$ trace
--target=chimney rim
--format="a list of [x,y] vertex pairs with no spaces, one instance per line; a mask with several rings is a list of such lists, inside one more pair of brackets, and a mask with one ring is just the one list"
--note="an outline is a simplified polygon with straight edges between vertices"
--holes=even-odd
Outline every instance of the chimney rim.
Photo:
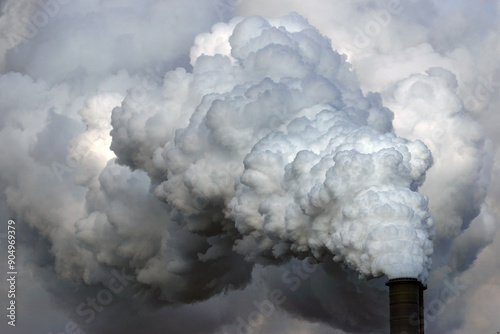
[[427,285],[423,283],[419,280],[417,278],[411,277],[398,277],[400,278],[396,278],[390,279],[384,284],[389,287],[394,284],[403,283],[417,283],[421,286],[422,290],[426,290],[427,289]]

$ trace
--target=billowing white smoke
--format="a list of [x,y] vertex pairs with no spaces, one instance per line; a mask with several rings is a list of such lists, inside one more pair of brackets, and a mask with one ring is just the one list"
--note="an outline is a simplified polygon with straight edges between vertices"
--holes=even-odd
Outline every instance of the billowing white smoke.
[[[493,164],[493,150],[498,150],[498,49],[500,7],[488,3],[402,2],[390,16],[379,16],[397,2],[253,0],[116,1],[0,0],[0,139],[0,221],[14,218],[18,223],[20,288],[16,303],[33,316],[19,322],[19,332],[63,332],[68,317],[51,308],[35,309],[41,297],[50,294],[70,312],[101,290],[115,270],[127,273],[129,285],[93,321],[75,312],[69,316],[88,333],[158,332],[207,333],[235,332],[239,319],[253,312],[256,298],[275,288],[285,292],[286,300],[256,333],[272,332],[318,320],[349,333],[383,331],[387,323],[385,278],[360,282],[355,276],[412,276],[424,279],[430,266],[431,237],[434,249],[426,299],[432,301],[427,332],[496,332],[497,315],[484,313],[484,295],[489,297],[495,311],[499,242],[492,243],[498,223],[489,209],[498,215],[498,163]],[[205,33],[215,22],[230,20],[235,10],[242,15],[282,16],[297,10],[332,40],[333,48],[346,53],[359,82],[344,57],[331,50],[330,43],[298,15],[270,20],[253,17],[214,25],[212,33]],[[354,272],[326,259],[295,291],[294,270],[308,256],[321,259],[332,254]],[[455,279],[463,280],[469,290],[445,305],[436,303]],[[355,44],[360,33],[370,38],[364,49]],[[264,267],[254,263],[279,263]],[[368,30],[380,23],[380,31]]]
[[[156,186],[155,194],[184,216],[183,223],[187,231],[206,236],[219,235],[234,242],[232,249],[253,263],[285,259],[290,256],[322,258],[326,254],[334,254],[334,260],[344,262],[363,277],[418,277],[424,281],[431,266],[433,223],[428,211],[427,198],[416,190],[424,182],[426,170],[432,165],[431,153],[421,141],[409,141],[396,136],[392,129],[392,112],[383,106],[378,94],[363,95],[344,57],[331,49],[330,42],[297,14],[278,19],[240,18],[214,26],[212,33],[199,35],[191,52],[192,73],[180,68],[165,75],[163,86],[152,89],[141,104],[130,94],[112,114],[112,148],[121,163],[147,172]],[[203,256],[216,259],[225,253],[215,245]]]

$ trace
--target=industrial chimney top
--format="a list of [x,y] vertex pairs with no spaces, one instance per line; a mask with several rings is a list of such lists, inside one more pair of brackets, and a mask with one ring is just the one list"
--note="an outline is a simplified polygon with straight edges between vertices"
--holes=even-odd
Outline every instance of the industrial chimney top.
[[401,278],[391,279],[385,284],[389,286],[390,308],[390,334],[396,334],[404,333],[411,334],[424,334],[424,323],[423,292],[427,287],[416,278],[405,277]]

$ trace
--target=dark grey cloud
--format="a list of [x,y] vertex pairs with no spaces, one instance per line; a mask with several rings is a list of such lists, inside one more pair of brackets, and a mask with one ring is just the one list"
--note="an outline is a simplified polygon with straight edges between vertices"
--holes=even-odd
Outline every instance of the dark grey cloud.
[[[358,278],[390,273],[379,255],[394,248],[384,234],[370,235],[373,247],[363,239],[363,229],[337,225],[346,217],[365,226],[395,217],[418,223],[417,236],[399,231],[421,273],[430,268],[426,295],[427,333],[497,332],[500,324],[493,310],[499,307],[497,214],[499,168],[494,159],[498,151],[498,44],[498,4],[493,1],[451,3],[432,1],[372,2],[233,1],[227,0],[170,2],[160,1],[24,1],[0,1],[0,141],[7,144],[0,146],[0,227],[5,231],[7,219],[15,219],[19,227],[19,315],[16,333],[65,332],[76,326],[87,333],[237,333],[240,328],[251,328],[254,333],[387,333],[387,291],[384,277],[368,280]],[[395,195],[357,197],[345,207],[350,195],[369,183],[372,188],[396,185],[419,191],[430,198]],[[336,155],[335,168],[325,177],[335,152],[331,137],[345,149],[364,154]],[[260,18],[231,20],[234,14],[279,17],[295,10],[298,14],[268,22]],[[334,242],[325,242],[333,227],[340,232]],[[310,267],[306,257],[326,260]],[[333,251],[338,262],[322,258]],[[2,332],[15,332],[2,321]],[[0,285],[0,293],[6,297],[6,285]],[[338,109],[346,113],[329,119]],[[333,217],[344,208],[342,220]],[[377,156],[381,147],[390,153]],[[334,182],[343,175],[349,182]],[[349,135],[336,137],[332,130]],[[7,247],[0,233],[0,247]]]

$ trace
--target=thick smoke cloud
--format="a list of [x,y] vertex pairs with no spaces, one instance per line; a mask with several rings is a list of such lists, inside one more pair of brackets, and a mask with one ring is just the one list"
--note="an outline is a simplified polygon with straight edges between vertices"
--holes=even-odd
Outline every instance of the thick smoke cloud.
[[[0,30],[0,137],[5,145],[0,146],[1,220],[16,219],[19,227],[19,315],[17,333],[60,332],[74,324],[87,333],[168,332],[224,334],[250,328],[256,333],[387,333],[387,292],[384,277],[411,276],[427,280],[427,333],[497,332],[498,319],[480,305],[487,295],[492,309],[498,306],[498,244],[495,240],[498,167],[494,162],[497,139],[498,67],[495,45],[498,39],[497,4],[414,2],[239,1],[54,1],[1,1]],[[256,326],[253,316],[277,289],[283,296]],[[91,308],[88,297],[100,300],[109,293],[112,299],[100,309]],[[119,273],[126,276],[122,291],[109,282]]]
[[[480,4],[468,1],[459,3],[426,1],[378,2],[359,1],[355,7],[346,2],[330,3],[316,1],[306,4],[299,1],[278,1],[264,8],[262,1],[244,1],[239,12],[245,15],[282,15],[292,10],[299,12],[331,38],[333,47],[346,53],[358,75],[363,89],[381,91],[384,103],[394,112],[394,127],[397,134],[407,138],[423,140],[432,152],[434,163],[421,190],[429,199],[430,212],[435,221],[433,266],[426,295],[429,304],[438,309],[427,317],[427,331],[460,333],[498,331],[498,321],[493,317],[483,316],[477,303],[479,293],[498,284],[493,277],[491,269],[497,263],[493,255],[498,249],[498,242],[494,243],[497,221],[493,214],[499,215],[495,204],[498,200],[498,168],[492,161],[493,151],[498,152],[498,133],[495,126],[498,115],[498,63],[493,54],[498,51],[493,46],[498,38],[498,4],[489,0]],[[447,290],[443,281],[452,282],[454,277],[468,284],[466,291],[456,290],[460,296],[443,302],[439,295]]]
[[[155,189],[157,196],[173,206],[186,216],[188,230],[207,235],[237,229],[234,251],[256,262],[259,258],[282,259],[291,254],[321,258],[325,253],[333,253],[335,261],[343,261],[363,276],[426,277],[432,248],[428,235],[433,223],[427,211],[427,199],[414,191],[422,184],[432,160],[430,153],[422,142],[407,142],[391,133],[392,112],[382,106],[378,95],[363,96],[342,57],[331,49],[329,43],[297,14],[277,20],[267,20],[260,18],[237,19],[228,24],[215,26],[211,34],[198,39],[191,55],[202,54],[192,61],[193,73],[187,73],[182,68],[167,74],[162,90],[167,95],[160,105],[167,109],[149,108],[151,114],[147,115],[126,103],[113,111],[112,148],[122,163],[146,170],[152,175],[167,175]],[[228,40],[225,48],[214,48],[212,40]],[[155,92],[148,101],[155,101],[161,93]],[[181,121],[181,127],[175,130],[175,120]],[[163,129],[161,139],[153,135]],[[174,85],[185,88],[169,91]]]

